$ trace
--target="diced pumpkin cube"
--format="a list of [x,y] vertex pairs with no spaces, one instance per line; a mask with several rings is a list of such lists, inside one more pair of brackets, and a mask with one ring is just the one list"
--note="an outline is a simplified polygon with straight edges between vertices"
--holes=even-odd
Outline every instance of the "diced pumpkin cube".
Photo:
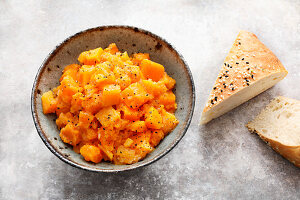
[[129,60],[130,60],[130,59],[126,51],[122,53],[120,53],[119,57],[120,55],[121,60],[125,62]]
[[88,65],[93,65],[100,62],[100,57],[103,52],[103,49],[101,48],[97,48],[92,50],[82,52],[79,56],[78,59],[78,60],[81,64]]
[[82,139],[84,142],[88,142],[94,140],[98,138],[98,134],[97,129],[89,128],[85,129],[82,133]]
[[121,89],[123,90],[128,87],[131,83],[131,79],[130,78],[127,74],[123,74],[121,77],[116,79],[116,82],[119,86],[120,84]]
[[100,94],[93,94],[93,95],[89,97],[84,99],[82,102],[82,106],[86,111],[91,113],[94,114],[98,112],[103,106],[102,93],[98,93]]
[[121,99],[120,95],[121,91],[120,86],[115,84],[111,84],[113,85],[108,85],[104,87],[103,92],[103,102],[104,106],[109,106],[119,104]]
[[117,124],[121,117],[120,114],[120,112],[116,111],[113,107],[109,106],[109,107],[102,108],[95,116],[96,117],[103,127],[114,127],[115,124]]
[[70,111],[70,103],[66,103],[59,98],[58,101],[57,107],[55,113],[56,111],[56,115],[58,116],[62,113],[66,113]]
[[70,110],[73,113],[75,113],[81,110],[82,109],[82,105],[81,105],[83,97],[83,94],[79,92],[75,94],[72,97],[71,105]]
[[133,142],[133,140],[129,138],[127,138],[124,144],[125,147],[130,147]]
[[153,95],[154,96],[158,96],[167,91],[167,89],[165,85],[160,83],[155,82],[149,79],[150,80],[142,80],[142,83],[145,89],[148,93]]
[[100,145],[100,149],[103,151],[104,155],[103,156],[104,160],[108,160],[112,161],[114,156],[114,154],[112,152]]
[[170,104],[174,104],[176,100],[176,98],[173,92],[171,91],[169,91],[161,95],[159,99],[160,103],[166,105]]
[[80,149],[80,153],[84,158],[87,161],[91,161],[95,163],[99,163],[102,159],[102,156],[100,148],[96,146],[92,145],[85,144],[87,145],[83,145]]
[[154,150],[151,146],[149,142],[151,137],[151,133],[150,131],[146,131],[146,132],[137,134],[130,138],[134,141],[133,144],[133,145],[135,149],[136,154],[138,158],[139,159],[140,159],[146,156],[146,155]]
[[78,144],[81,140],[81,138],[79,130],[70,122],[65,126],[65,127],[61,129],[60,136],[63,142],[70,144],[74,146]]
[[157,108],[156,110],[153,106],[149,108],[145,115],[145,122],[147,127],[153,129],[160,129],[163,125],[162,121],[162,117],[158,111]]
[[119,84],[122,90],[128,87],[131,83],[131,78],[126,74],[125,69],[124,69],[120,67],[115,67],[113,71],[114,74],[116,78],[116,83]]
[[140,65],[142,61],[142,60],[147,59],[149,60],[150,58],[148,53],[135,53],[133,56],[133,60],[132,58],[133,64],[138,65]]
[[72,77],[67,75],[68,76],[65,76],[61,82],[61,93],[59,93],[59,95],[63,101],[67,103],[71,103],[72,97],[72,96],[78,92],[82,92],[82,88],[80,87],[79,86]]
[[94,86],[96,85],[89,84],[84,86],[84,91],[83,89],[86,98],[92,97],[93,95],[98,93],[99,90],[97,90],[99,89]]
[[55,111],[57,107],[58,102],[57,98],[54,98],[53,93],[52,91],[50,91],[43,93],[43,94],[41,98],[42,102],[43,113],[46,114],[51,113],[55,113]]
[[124,119],[130,120],[133,121],[137,120],[141,117],[142,113],[138,110],[133,109],[128,107],[129,106],[123,105],[121,109],[123,111],[123,115]]
[[106,85],[115,83],[116,81],[114,74],[111,72],[105,75],[103,74],[98,73],[100,74],[95,74],[92,79],[94,83],[97,87],[101,89]]
[[160,105],[161,104],[163,104],[166,110],[170,111],[174,112],[172,111],[176,110],[177,106],[176,101],[176,97],[172,91],[170,91],[163,93],[159,98]]
[[163,125],[161,129],[164,133],[165,134],[169,133],[170,132],[177,126],[179,122],[176,118],[175,115],[170,113],[166,111],[163,111],[161,115],[162,115],[162,121]]
[[106,49],[104,49],[105,52],[109,52],[111,54],[117,54],[115,53],[119,51],[116,44],[115,43],[111,43]]
[[145,122],[146,121],[135,121],[137,122],[132,122],[128,127],[129,130],[135,132],[144,132],[147,128]]
[[155,130],[151,131],[151,133],[150,144],[154,147],[158,145],[160,141],[164,138],[164,132],[161,130]]
[[96,68],[94,66],[88,65],[83,65],[79,70],[79,80],[80,82],[83,86],[89,83],[92,76],[96,71]]
[[132,66],[128,66],[124,67],[124,71],[130,78],[132,83],[138,82],[141,78],[141,71],[139,67],[138,66],[130,65]]
[[71,76],[74,80],[78,80],[78,71],[81,66],[77,64],[73,64],[66,66],[63,71],[63,75],[61,76],[60,81],[62,81],[65,76]]
[[130,164],[134,163],[138,161],[137,157],[136,159],[135,151],[122,145],[118,147],[116,155],[118,162],[117,164]]
[[121,97],[125,104],[131,108],[137,108],[144,104],[145,103],[150,99],[151,99],[150,95],[148,94],[140,83],[133,83],[121,92]]
[[164,73],[164,69],[163,65],[157,63],[146,59],[143,59],[141,63],[141,70],[145,78],[152,79],[154,81],[158,81],[163,77]]
[[85,129],[86,129],[90,126],[94,119],[95,118],[94,115],[90,114],[90,113],[82,111],[80,111],[79,116],[79,124],[80,128]]
[[176,83],[175,79],[171,78],[165,71],[164,74],[162,78],[159,82],[163,83],[169,90],[173,89]]
[[59,117],[56,119],[56,123],[59,129],[60,129],[64,127],[70,122],[74,122],[74,118],[72,114],[73,113],[68,112],[66,113],[60,113]]

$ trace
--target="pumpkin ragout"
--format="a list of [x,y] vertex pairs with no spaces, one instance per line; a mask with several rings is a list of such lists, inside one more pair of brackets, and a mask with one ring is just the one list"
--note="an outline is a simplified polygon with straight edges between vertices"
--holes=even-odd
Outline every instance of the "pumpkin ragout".
[[151,61],[148,53],[136,53],[129,57],[126,51],[121,53],[114,42],[105,49],[99,48],[83,52],[79,55],[78,60],[81,65],[73,64],[66,66],[60,79],[60,85],[52,90],[44,93],[41,98],[43,110],[44,114],[52,113],[56,113],[57,117],[56,122],[57,126],[60,131],[60,137],[64,143],[72,145],[75,152],[80,153],[86,161],[97,163],[103,161],[109,161],[115,164],[131,164],[137,162],[145,157],[149,153],[153,151],[163,138],[175,128],[179,122],[176,118],[174,114],[177,107],[176,98],[172,90],[177,82],[167,74],[161,64]]

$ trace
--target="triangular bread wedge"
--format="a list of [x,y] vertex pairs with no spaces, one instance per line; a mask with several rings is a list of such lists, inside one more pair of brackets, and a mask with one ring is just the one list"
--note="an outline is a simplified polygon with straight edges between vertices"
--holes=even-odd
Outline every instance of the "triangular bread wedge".
[[300,167],[300,101],[284,97],[277,97],[263,110],[261,112],[254,120],[250,122],[246,125],[249,131],[256,133],[275,150],[298,167]]
[[278,59],[253,33],[246,31],[240,31],[232,47],[223,64],[214,86],[211,92],[207,103],[203,111],[200,124],[204,124],[220,116],[273,86],[287,75],[287,71]]

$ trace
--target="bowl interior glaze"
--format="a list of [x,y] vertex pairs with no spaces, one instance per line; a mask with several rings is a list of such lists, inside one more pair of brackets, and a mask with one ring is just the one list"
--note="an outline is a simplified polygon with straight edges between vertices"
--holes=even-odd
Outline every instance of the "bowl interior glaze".
[[[193,79],[190,70],[180,54],[168,43],[159,37],[147,31],[133,27],[123,26],[104,26],[86,30],[78,33],[70,37],[57,46],[48,56],[43,63],[38,72],[35,79],[32,91],[32,112],[35,125],[40,136],[47,147],[57,156],[65,162],[73,166],[90,171],[103,172],[115,172],[127,170],[147,165],[159,159],[171,150],[180,140],[184,135],[190,123],[193,114],[195,95]],[[176,80],[176,86],[174,90],[177,100],[178,108],[175,114],[181,123],[167,136],[163,140],[152,153],[148,154],[145,159],[131,165],[115,165],[105,162],[95,164],[85,161],[82,156],[73,151],[71,146],[65,144],[61,141],[55,121],[56,117],[54,114],[50,115],[44,115],[42,111],[41,100],[41,95],[45,92],[59,85],[59,78],[62,74],[64,67],[70,64],[77,63],[77,57],[83,51],[99,47],[105,48],[112,42],[116,43],[120,51],[127,51],[129,55],[136,52],[142,52],[149,53],[152,60],[163,65],[168,74]]]

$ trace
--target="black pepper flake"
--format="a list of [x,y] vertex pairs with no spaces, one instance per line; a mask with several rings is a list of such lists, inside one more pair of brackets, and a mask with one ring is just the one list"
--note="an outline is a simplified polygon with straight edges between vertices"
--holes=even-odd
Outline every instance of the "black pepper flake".
[[227,76],[229,75],[225,75],[225,78],[229,77]]
[[211,103],[214,104],[213,100],[211,100]]
[[217,101],[217,97],[215,97],[215,101]]
[[237,61],[236,64],[239,64]]
[[212,89],[215,90],[217,88],[215,87]]
[[246,82],[247,86],[251,85],[247,82],[247,84]]
[[249,64],[249,62],[246,62],[246,64]]
[[247,68],[247,70],[250,70],[250,68]]
[[252,73],[251,78],[253,78],[254,77]]
[[244,60],[244,58],[241,59]]
[[227,73],[230,71],[225,71]]
[[223,92],[222,88],[221,91],[222,92]]
[[232,91],[234,91],[234,87],[233,86]]
[[226,66],[226,63],[223,64]]
[[240,45],[241,45],[240,41],[239,44]]
[[221,79],[223,77],[221,76],[218,78]]

